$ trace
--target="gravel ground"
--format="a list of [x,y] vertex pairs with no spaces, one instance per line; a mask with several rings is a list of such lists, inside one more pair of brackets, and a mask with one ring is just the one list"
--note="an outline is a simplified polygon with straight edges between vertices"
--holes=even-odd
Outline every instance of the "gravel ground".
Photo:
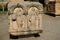
[[[42,21],[43,32],[40,37],[35,38],[35,37],[22,38],[17,39],[20,40],[60,40],[60,16],[54,17],[48,15],[42,14],[42,19],[43,23]],[[9,29],[8,23],[8,19],[7,15],[0,15],[0,40],[12,40],[9,38],[8,31],[8,27]]]

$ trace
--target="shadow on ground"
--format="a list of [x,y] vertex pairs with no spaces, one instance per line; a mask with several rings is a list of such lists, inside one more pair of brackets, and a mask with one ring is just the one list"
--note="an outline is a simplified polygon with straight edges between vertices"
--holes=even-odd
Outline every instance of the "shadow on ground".
[[47,15],[54,17],[56,17],[56,15],[51,13],[44,13]]
[[10,34],[10,39],[14,39],[23,38],[35,37],[40,37],[40,35],[38,34],[33,34],[23,35],[19,35],[15,36]]

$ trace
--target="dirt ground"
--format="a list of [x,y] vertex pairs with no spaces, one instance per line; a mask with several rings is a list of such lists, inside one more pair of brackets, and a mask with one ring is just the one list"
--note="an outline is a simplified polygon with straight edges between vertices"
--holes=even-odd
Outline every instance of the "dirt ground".
[[[32,37],[20,38],[17,40],[60,40],[60,16],[54,17],[48,15],[42,14],[41,13],[42,17],[42,19],[43,23],[42,21],[43,32],[40,37],[34,38],[36,37]],[[9,38],[9,37],[8,28],[9,30],[8,21],[8,16],[6,15],[0,15],[0,40],[13,40]]]

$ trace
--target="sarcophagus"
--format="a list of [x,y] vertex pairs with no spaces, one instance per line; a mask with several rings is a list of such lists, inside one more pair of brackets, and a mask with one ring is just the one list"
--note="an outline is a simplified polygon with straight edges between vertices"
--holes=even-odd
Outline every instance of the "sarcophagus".
[[56,2],[60,2],[60,0],[56,0]]
[[60,15],[60,3],[56,1],[50,1],[46,6],[46,13],[56,15]]
[[41,24],[42,26],[42,18],[41,13],[43,13],[43,8],[42,4],[41,4],[37,2],[19,2],[21,3],[17,2],[19,3],[11,2],[8,4],[8,12],[9,16],[8,16],[10,24],[10,26],[9,30],[10,34],[17,35],[31,34],[36,33],[40,33],[42,29],[41,26],[42,28]]

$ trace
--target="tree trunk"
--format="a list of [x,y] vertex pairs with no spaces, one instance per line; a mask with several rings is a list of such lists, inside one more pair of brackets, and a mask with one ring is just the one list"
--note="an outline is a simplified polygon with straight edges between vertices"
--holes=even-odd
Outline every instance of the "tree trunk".
[[4,13],[4,6],[2,6],[2,10]]

